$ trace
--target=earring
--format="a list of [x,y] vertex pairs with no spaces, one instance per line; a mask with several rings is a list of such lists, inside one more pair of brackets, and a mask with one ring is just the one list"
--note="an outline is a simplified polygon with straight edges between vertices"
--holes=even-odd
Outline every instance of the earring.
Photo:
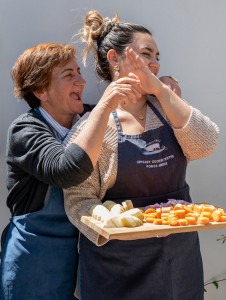
[[114,68],[114,74],[117,78],[118,77],[120,73],[119,72],[119,65],[115,65]]

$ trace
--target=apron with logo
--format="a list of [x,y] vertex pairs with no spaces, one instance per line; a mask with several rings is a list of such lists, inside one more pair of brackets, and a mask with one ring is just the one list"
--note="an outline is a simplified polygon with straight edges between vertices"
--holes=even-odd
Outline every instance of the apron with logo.
[[[204,295],[203,280],[203,270],[198,235],[194,233],[187,233],[173,234],[163,238],[153,238],[127,241],[113,240],[99,248],[82,235],[80,239],[80,261],[79,284],[80,300],[170,300],[203,300]],[[187,161],[175,137],[172,129],[156,108],[149,101],[148,104],[163,124],[161,127],[136,135],[126,135],[122,134],[117,114],[113,112],[118,134],[118,171],[116,181],[113,187],[107,191],[104,200],[112,200],[119,204],[126,199],[131,199],[135,207],[143,207],[156,203],[166,202],[170,199],[184,200],[190,202],[189,188],[185,180]]]

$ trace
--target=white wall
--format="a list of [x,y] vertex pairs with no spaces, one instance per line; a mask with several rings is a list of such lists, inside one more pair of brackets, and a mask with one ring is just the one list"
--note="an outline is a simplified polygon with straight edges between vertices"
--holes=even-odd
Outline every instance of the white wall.
[[[66,43],[70,43],[72,35],[82,26],[83,18],[86,12],[92,9],[97,9],[105,16],[112,17],[117,10],[123,20],[142,24],[151,29],[159,47],[160,52],[161,74],[172,74],[179,79],[184,98],[207,115],[220,126],[221,132],[219,146],[215,153],[209,158],[191,163],[188,172],[188,181],[191,187],[194,202],[206,201],[226,208],[225,197],[225,168],[226,164],[224,152],[226,148],[226,123],[225,118],[226,106],[225,102],[226,90],[225,78],[226,56],[226,37],[225,33],[226,21],[226,1],[222,0],[138,0],[117,0],[111,1],[99,0],[93,1],[85,0],[81,1],[77,0],[22,0],[18,1],[0,0],[0,34],[1,38],[0,49],[0,85],[1,101],[0,118],[1,122],[0,133],[0,233],[8,221],[9,213],[5,203],[7,194],[5,183],[6,172],[5,163],[5,149],[7,129],[11,121],[22,112],[27,110],[27,105],[14,99],[10,74],[10,70],[17,57],[21,54],[24,49],[38,43],[50,41]],[[226,234],[225,230],[213,231],[200,233],[201,243],[205,272],[205,281],[211,280],[217,276],[226,278],[226,246],[216,241],[222,234]],[[86,70],[82,69],[83,75],[87,81],[87,86],[84,96],[84,102],[95,103],[101,95],[101,89],[94,74],[91,63]],[[206,300],[218,299],[223,300],[226,292],[226,282],[222,282],[218,290],[210,286],[205,296]],[[77,46],[81,51],[81,45]]]

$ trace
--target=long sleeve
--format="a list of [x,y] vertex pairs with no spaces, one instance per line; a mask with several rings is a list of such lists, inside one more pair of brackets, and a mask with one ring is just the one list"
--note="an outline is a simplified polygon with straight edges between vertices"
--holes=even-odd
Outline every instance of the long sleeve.
[[[216,148],[218,140],[219,134],[219,128],[215,123],[210,120],[210,118],[204,115],[197,109],[192,107],[192,112],[188,122],[183,128],[179,129],[173,129],[176,138],[181,147],[184,154],[188,161],[204,158],[212,154]],[[162,125],[160,121],[153,112],[150,108],[147,110],[146,126],[145,130],[156,128]],[[153,104],[165,118],[165,114],[159,102],[155,98],[151,100]]]
[[[93,169],[92,164],[88,156],[79,146],[72,144],[65,149],[54,137],[46,124],[28,113],[23,115],[14,122],[11,125],[8,132],[7,159],[9,167],[13,165],[13,169],[19,168],[20,172],[24,172],[33,176],[37,179],[48,184],[65,187],[77,184],[86,179],[91,173]],[[7,186],[11,186],[10,180]],[[9,176],[9,180],[14,179]]]
[[219,134],[219,129],[217,125],[208,118],[210,117],[205,116],[197,109],[193,108],[191,116],[189,121],[186,126],[180,129],[174,129],[174,133],[182,149],[184,154],[188,160],[192,160],[204,158],[212,154],[215,149],[216,148]]
[[[117,139],[116,132],[112,127],[108,127],[103,144],[102,150],[100,156],[98,163],[90,177],[84,182],[77,186],[66,189],[64,189],[65,209],[69,219],[84,235],[94,243],[99,246],[107,242],[107,240],[85,225],[81,221],[81,215],[90,215],[89,212],[90,208],[94,205],[101,204],[101,201],[104,197],[106,192],[114,183],[116,179],[117,171]],[[78,134],[79,130],[71,136]]]
[[77,185],[89,177],[93,170],[93,166],[89,157],[79,146],[72,144],[65,149],[65,146],[60,144],[54,137],[48,126],[36,116],[35,112],[31,111],[18,117],[11,125],[8,130],[7,151],[7,187],[9,191],[7,199],[7,204],[11,211],[12,215],[19,215],[36,211],[42,209],[47,191],[49,185],[62,188]]

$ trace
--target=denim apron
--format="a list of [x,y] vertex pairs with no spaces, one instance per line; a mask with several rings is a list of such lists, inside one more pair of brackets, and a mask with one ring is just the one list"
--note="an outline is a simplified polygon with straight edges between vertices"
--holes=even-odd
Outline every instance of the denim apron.
[[12,217],[9,224],[2,251],[1,272],[1,281],[0,300],[73,300],[77,277],[78,253],[77,249],[78,235],[78,230],[71,224],[66,215],[64,207],[63,193],[62,188],[51,186],[48,191],[44,206],[42,210],[22,215]]
[[[187,233],[173,234],[163,238],[153,238],[127,241],[113,240],[98,248],[82,235],[80,239],[80,257],[79,288],[80,300],[157,300],[203,300],[204,289],[203,284],[203,270],[198,237],[196,233]],[[142,207],[159,202],[165,202],[169,199],[185,200],[191,202],[189,194],[189,188],[185,181],[185,177],[187,162],[170,126],[154,106],[148,102],[148,104],[163,124],[160,128],[150,130],[139,135],[126,135],[122,134],[117,114],[113,112],[118,134],[118,173],[114,186],[106,192],[105,199],[112,200],[120,204],[124,199],[132,199],[134,207]]]

